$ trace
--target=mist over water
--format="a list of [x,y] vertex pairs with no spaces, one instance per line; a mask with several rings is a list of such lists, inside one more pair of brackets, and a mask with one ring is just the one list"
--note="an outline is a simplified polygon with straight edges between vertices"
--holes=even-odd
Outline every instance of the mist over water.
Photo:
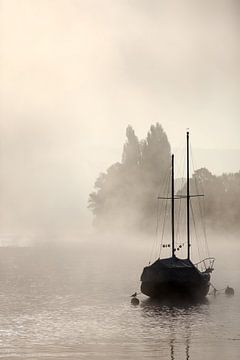
[[[240,90],[239,53],[239,1],[211,0],[207,1],[193,0],[123,0],[119,1],[105,0],[0,0],[0,297],[0,359],[104,359],[229,360],[240,359],[240,315],[239,212],[240,147],[239,96]],[[130,295],[139,290],[142,268],[159,256],[160,237],[154,248],[156,203],[159,187],[157,181],[161,164],[167,159],[160,148],[146,147],[150,126],[159,122],[169,140],[168,153],[183,148],[185,130],[189,127],[197,168],[208,168],[208,192],[211,198],[209,216],[205,219],[210,226],[208,237],[210,252],[217,259],[211,281],[218,290],[230,285],[235,289],[235,297],[228,298],[222,293],[199,304],[156,305],[140,294],[140,305],[134,308],[130,303]],[[105,233],[92,229],[93,218],[87,206],[90,193],[95,191],[94,182],[102,172],[106,172],[114,163],[105,198],[110,202],[108,216],[102,217]],[[130,123],[136,133],[137,163],[146,166],[134,169],[130,182],[128,161],[135,158],[125,145],[125,156],[120,164],[125,142],[125,130]],[[200,252],[193,234],[192,254],[194,262],[199,260]],[[147,218],[140,201],[148,207],[148,236],[145,232]],[[162,155],[160,162],[151,164],[152,154]],[[138,223],[138,232],[126,227],[127,223]],[[99,197],[95,205],[102,204],[101,185],[97,190]],[[148,165],[152,165],[152,184],[149,185]],[[169,228],[163,242],[170,242]],[[184,246],[178,256],[185,257]],[[140,187],[136,186],[136,172]],[[124,197],[125,205],[119,206]],[[169,256],[167,250],[161,255]]]
[[0,222],[2,234],[22,236],[31,235],[48,238],[48,233],[58,238],[65,232],[67,238],[70,232],[74,235],[91,224],[91,215],[86,209],[88,196],[99,173],[115,162],[120,160],[127,124],[132,125],[140,139],[145,136],[151,124],[160,121],[173,148],[181,146],[186,128],[190,128],[194,148],[199,148],[197,166],[205,166],[215,174],[239,171],[239,123],[239,1],[212,0],[208,3],[200,1],[157,1],[137,0],[114,2],[110,0],[99,1],[51,0],[33,1],[1,0],[0,21],[1,25],[0,110],[1,119],[0,158]]
[[148,262],[151,240],[133,239],[119,236],[111,239],[100,236],[81,245],[72,245],[12,248],[1,248],[0,255],[1,272],[0,323],[1,335],[0,339],[1,343],[0,357],[4,359],[12,358],[27,359],[113,359],[179,359],[202,359],[203,353],[206,359],[237,359],[240,351],[240,301],[239,288],[240,268],[238,260],[239,244],[233,239],[229,242],[216,237],[211,243],[211,253],[217,257],[215,270],[212,277],[213,284],[219,289],[229,285],[235,287],[235,297],[229,298],[220,293],[216,298],[210,295],[205,303],[168,306],[150,302],[143,294],[139,297],[141,301],[140,306],[134,308],[130,303],[130,295],[139,289],[139,279],[143,268]]

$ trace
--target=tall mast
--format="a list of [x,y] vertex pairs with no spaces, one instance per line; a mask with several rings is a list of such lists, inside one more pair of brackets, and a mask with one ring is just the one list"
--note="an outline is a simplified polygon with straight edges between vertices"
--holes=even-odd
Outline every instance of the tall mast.
[[174,155],[172,155],[172,174],[171,178],[172,182],[171,197],[171,207],[172,213],[171,217],[172,227],[172,257],[176,256],[175,255],[175,251],[174,248],[175,248],[174,229]]
[[190,199],[189,182],[189,133],[187,130],[187,259],[190,259],[190,223],[189,216],[190,210]]

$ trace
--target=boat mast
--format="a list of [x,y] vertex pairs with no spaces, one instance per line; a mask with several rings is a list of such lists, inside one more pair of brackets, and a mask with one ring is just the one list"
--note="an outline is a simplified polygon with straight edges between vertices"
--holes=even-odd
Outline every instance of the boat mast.
[[175,241],[174,237],[175,233],[174,228],[174,155],[172,155],[172,174],[171,178],[172,182],[171,197],[171,207],[172,213],[171,217],[172,227],[172,257],[176,256],[175,255]]
[[189,182],[189,133],[187,130],[187,258],[189,261],[190,257],[190,223],[189,219],[190,207],[190,199]]

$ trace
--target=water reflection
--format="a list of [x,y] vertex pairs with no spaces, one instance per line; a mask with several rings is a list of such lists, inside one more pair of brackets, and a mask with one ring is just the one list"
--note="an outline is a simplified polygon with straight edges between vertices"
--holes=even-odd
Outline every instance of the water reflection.
[[[231,298],[223,296],[211,297],[209,302],[197,303],[161,303],[150,300],[141,301],[141,306],[131,307],[128,295],[135,285],[135,279],[128,275],[132,266],[130,262],[124,263],[121,256],[118,263],[111,266],[99,261],[99,252],[91,258],[88,252],[72,250],[56,250],[54,253],[26,248],[16,249],[9,249],[0,250],[0,283],[1,287],[0,306],[0,358],[43,359],[74,359],[109,360],[113,358],[133,360],[155,359],[178,360],[201,360],[203,348],[207,358],[222,360],[226,358],[238,359],[240,350],[239,333],[240,315],[238,294]],[[239,279],[240,272],[233,272],[234,279]],[[138,274],[138,269],[133,269],[131,273]],[[114,273],[108,269],[115,269]]]
[[170,342],[171,357],[171,360],[174,360],[175,359],[174,352],[174,339],[171,339]]
[[177,301],[172,300],[168,301],[165,300],[163,301],[156,299],[146,298],[148,299],[144,299],[141,303],[143,308],[146,308],[147,306],[151,307],[155,307],[155,308],[159,307],[164,307],[180,309],[184,309],[197,308],[202,306],[203,305],[207,305],[209,304],[209,300],[206,298],[204,298],[200,300],[185,300],[181,301],[177,300]]
[[[176,339],[171,339],[170,342],[170,360],[176,360],[180,357],[178,351],[176,351],[175,345]],[[188,337],[186,338],[185,347],[185,355],[184,359],[189,360],[190,360],[190,338]]]
[[186,360],[189,360],[190,358],[189,352],[190,348],[190,338],[187,338],[186,341]]
[[148,299],[141,302],[141,313],[143,321],[149,332],[152,332],[155,328],[155,335],[158,334],[159,340],[158,344],[159,349],[155,349],[159,351],[163,343],[165,341],[169,350],[169,360],[176,360],[180,358],[190,360],[190,349],[192,330],[193,326],[196,334],[196,323],[200,321],[205,322],[208,315],[209,309],[207,300],[200,302],[170,302],[172,303],[161,302],[154,300]]
[[[165,316],[172,318],[177,317],[181,320],[185,318],[189,320],[189,315],[192,316],[208,313],[208,307],[209,303],[208,299],[203,299],[202,301],[194,302],[176,302],[170,301],[172,302],[165,302],[167,301],[162,302],[158,300],[152,299],[146,299],[141,302],[142,316],[151,317],[156,318],[160,316],[164,318]],[[188,318],[185,317],[188,316]]]

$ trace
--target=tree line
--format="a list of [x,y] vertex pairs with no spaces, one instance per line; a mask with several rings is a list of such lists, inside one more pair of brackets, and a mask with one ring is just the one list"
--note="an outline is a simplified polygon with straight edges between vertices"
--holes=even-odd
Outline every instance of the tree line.
[[202,168],[195,171],[190,182],[192,192],[204,192],[204,214],[206,222],[209,226],[215,229],[232,231],[240,229],[240,171],[236,173],[225,173],[219,176],[214,175],[207,168]]
[[[113,164],[104,172],[100,174],[96,181],[94,186],[95,190],[89,196],[89,204],[88,206],[94,215],[94,224],[97,228],[104,229],[113,229],[122,231],[137,230],[145,232],[153,231],[156,222],[157,194],[164,194],[166,182],[166,174],[170,174],[171,164],[171,147],[165,132],[160,124],[157,123],[151,126],[146,138],[140,141],[135,133],[133,128],[129,125],[126,130],[126,141],[123,147],[122,160]],[[203,189],[205,196],[205,216],[207,221],[214,227],[240,227],[240,172],[233,174],[224,174],[220,176],[213,175],[207,168],[202,168],[195,171],[190,179],[191,191],[195,192]],[[182,192],[186,191],[183,187]]]

